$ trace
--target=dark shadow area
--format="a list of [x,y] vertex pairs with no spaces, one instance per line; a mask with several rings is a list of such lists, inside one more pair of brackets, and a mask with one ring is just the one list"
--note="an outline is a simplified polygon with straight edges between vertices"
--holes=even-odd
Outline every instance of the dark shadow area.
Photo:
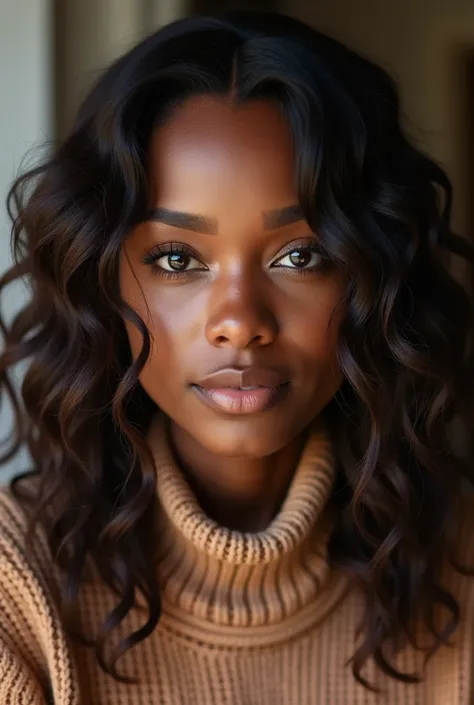
[[196,14],[203,14],[223,12],[239,9],[248,9],[256,11],[258,10],[262,11],[277,10],[278,1],[272,0],[193,0],[190,4],[193,12]]

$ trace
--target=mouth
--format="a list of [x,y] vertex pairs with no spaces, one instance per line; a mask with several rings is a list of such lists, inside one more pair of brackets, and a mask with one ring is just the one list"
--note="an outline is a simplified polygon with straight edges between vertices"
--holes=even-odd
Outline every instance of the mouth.
[[220,370],[208,376],[198,384],[191,385],[192,389],[204,403],[214,409],[228,414],[239,415],[261,413],[270,409],[287,397],[291,384],[279,373],[272,370],[253,368],[247,368],[243,370],[232,369]]
[[268,410],[285,398],[289,390],[289,383],[287,382],[277,387],[233,387],[209,389],[205,389],[197,385],[192,385],[192,387],[201,398],[210,406],[224,412],[231,414],[245,414],[260,413]]

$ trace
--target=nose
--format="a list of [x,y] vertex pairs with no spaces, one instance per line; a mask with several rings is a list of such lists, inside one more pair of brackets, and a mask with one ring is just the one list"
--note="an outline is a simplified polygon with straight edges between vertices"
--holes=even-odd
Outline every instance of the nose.
[[269,301],[264,301],[262,295],[248,279],[240,278],[231,282],[221,282],[216,285],[212,293],[208,318],[206,325],[206,337],[209,343],[217,347],[229,347],[242,350],[251,347],[258,347],[268,345],[274,341],[278,331],[277,321]]

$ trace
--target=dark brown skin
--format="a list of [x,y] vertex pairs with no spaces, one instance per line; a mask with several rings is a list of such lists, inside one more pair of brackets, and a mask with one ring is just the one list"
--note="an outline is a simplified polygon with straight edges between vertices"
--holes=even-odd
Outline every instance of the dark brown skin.
[[[171,420],[172,437],[177,457],[204,510],[220,524],[243,531],[262,531],[275,516],[286,493],[300,455],[307,427],[334,395],[342,380],[336,357],[337,332],[343,311],[338,305],[345,288],[344,276],[334,266],[318,266],[321,257],[307,249],[318,243],[301,214],[280,228],[263,214],[298,204],[294,180],[294,161],[290,130],[274,105],[262,101],[235,108],[227,100],[201,96],[192,98],[176,111],[170,123],[156,129],[151,140],[149,158],[150,206],[205,216],[211,220],[201,232],[149,220],[130,233],[122,249],[120,265],[121,293],[147,323],[154,345],[140,381],[147,393]],[[279,370],[289,382],[287,397],[271,408],[259,413],[230,414],[208,407],[192,387],[217,368],[256,366]],[[133,357],[137,357],[143,341],[135,327],[126,322]],[[158,244],[162,249],[153,265],[142,261]],[[181,269],[173,279],[166,276],[173,264]],[[184,244],[192,253],[176,253],[176,243]],[[170,242],[174,244],[172,264],[167,254]]]

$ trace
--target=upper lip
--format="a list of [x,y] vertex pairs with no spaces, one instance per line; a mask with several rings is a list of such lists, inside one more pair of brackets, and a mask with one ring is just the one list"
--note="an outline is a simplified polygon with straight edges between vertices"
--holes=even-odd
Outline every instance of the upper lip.
[[236,388],[254,386],[272,388],[277,387],[289,381],[283,374],[275,370],[259,367],[235,368],[230,367],[217,370],[204,377],[197,385],[205,389],[216,389],[228,387]]

